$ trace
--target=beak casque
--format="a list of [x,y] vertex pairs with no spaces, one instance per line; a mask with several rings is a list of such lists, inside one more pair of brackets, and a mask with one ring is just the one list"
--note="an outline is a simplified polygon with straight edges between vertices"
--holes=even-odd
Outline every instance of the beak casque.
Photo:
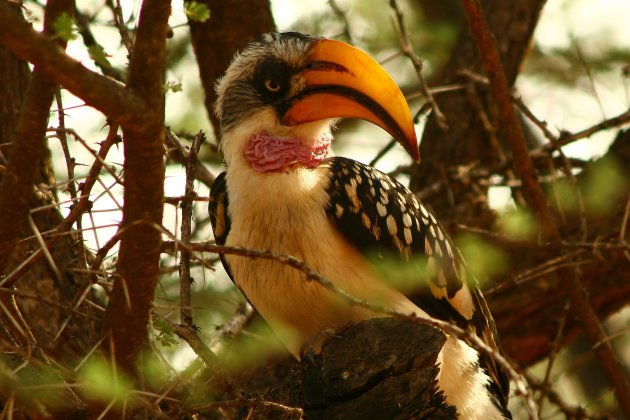
[[305,87],[296,95],[283,103],[282,122],[287,125],[294,125],[326,119],[347,117],[363,119],[380,126],[396,139],[416,161],[420,161],[417,140],[409,107],[401,91],[391,77],[374,59],[359,49],[339,41],[323,39],[315,41],[310,50],[306,68],[298,74]]

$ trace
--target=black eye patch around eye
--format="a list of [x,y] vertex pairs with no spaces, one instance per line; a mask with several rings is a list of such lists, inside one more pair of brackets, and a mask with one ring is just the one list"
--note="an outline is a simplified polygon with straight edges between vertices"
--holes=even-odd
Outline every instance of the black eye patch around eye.
[[257,68],[252,83],[261,95],[264,100],[271,102],[276,100],[286,94],[289,88],[291,73],[290,67],[282,61],[275,59],[267,59],[260,63]]

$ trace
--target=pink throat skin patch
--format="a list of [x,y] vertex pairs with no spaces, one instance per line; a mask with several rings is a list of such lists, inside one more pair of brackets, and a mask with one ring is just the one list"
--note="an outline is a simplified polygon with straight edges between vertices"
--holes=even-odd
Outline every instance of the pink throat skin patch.
[[245,150],[245,156],[250,162],[253,169],[259,172],[279,172],[298,164],[308,168],[313,168],[319,165],[325,158],[330,148],[332,137],[328,135],[320,138],[311,146],[305,146],[299,139],[291,138],[276,138],[266,133],[253,135],[250,139]]

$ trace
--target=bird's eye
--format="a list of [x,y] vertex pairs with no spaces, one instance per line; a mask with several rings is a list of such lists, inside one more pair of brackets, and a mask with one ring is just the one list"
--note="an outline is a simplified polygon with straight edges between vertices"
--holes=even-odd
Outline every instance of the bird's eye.
[[264,81],[264,85],[266,89],[270,92],[275,93],[280,91],[281,87],[279,83],[273,80],[268,79]]

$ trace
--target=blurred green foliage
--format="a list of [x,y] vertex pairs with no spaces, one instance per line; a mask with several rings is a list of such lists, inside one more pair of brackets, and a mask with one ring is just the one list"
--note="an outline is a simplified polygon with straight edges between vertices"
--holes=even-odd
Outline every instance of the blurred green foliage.
[[[272,332],[267,325],[262,319],[257,319],[242,333],[243,337],[233,345],[228,345],[218,352],[222,362],[222,367],[229,371],[237,372],[261,365],[267,360],[279,354],[286,354],[286,348],[281,342],[288,343],[297,339],[296,335],[288,328],[282,330],[276,329]],[[277,338],[280,337],[281,341]]]
[[81,368],[78,375],[82,383],[81,391],[88,399],[103,402],[101,403],[109,404],[113,402],[115,406],[122,408],[122,406],[130,404],[130,399],[132,388],[132,383],[123,373],[118,370],[114,370],[109,362],[96,354],[88,360]]
[[587,212],[596,216],[604,216],[612,211],[627,191],[630,184],[624,175],[624,170],[618,162],[611,157],[599,159],[590,166],[582,183],[582,188],[585,207]]
[[68,384],[63,382],[62,378],[56,370],[56,369],[49,365],[40,364],[36,367],[32,364],[24,364],[20,366],[12,366],[13,362],[10,357],[3,357],[2,363],[4,368],[11,366],[14,370],[11,371],[3,369],[0,375],[0,388],[5,389],[10,389],[18,401],[22,404],[33,407],[37,404],[44,404],[48,407],[54,410],[56,407],[60,407],[64,404],[63,397],[64,388],[68,388]]
[[[378,60],[388,59],[400,49],[399,36],[394,27],[394,14],[388,4],[380,0],[372,0],[358,1],[339,2],[339,6],[346,15],[353,43],[366,50]],[[401,2],[411,41],[416,53],[425,63],[425,77],[430,79],[434,72],[439,71],[449,58],[450,51],[456,40],[459,29],[458,22],[447,19],[431,19],[425,16],[420,2]],[[315,16],[309,16],[295,22],[291,29],[330,37],[339,36],[344,32],[344,20],[329,8]],[[417,77],[409,60],[402,55],[392,62],[385,65],[405,91],[417,87]]]
[[455,242],[466,262],[468,269],[477,279],[482,284],[495,276],[505,273],[509,269],[507,253],[479,236],[467,233],[456,235]]
[[608,157],[599,159],[587,167],[581,177],[577,191],[572,181],[566,178],[561,179],[555,183],[550,193],[549,200],[558,210],[570,215],[578,214],[580,210],[580,193],[582,198],[585,212],[591,216],[602,217],[607,215],[618,205],[619,201],[627,191],[630,184],[625,177],[623,167],[613,158]]
[[526,241],[534,239],[538,230],[535,218],[529,210],[519,207],[501,213],[497,221],[497,228],[504,236],[514,241]]
[[587,69],[592,74],[599,74],[617,72],[630,61],[630,49],[619,47],[606,42],[599,42],[599,47],[584,55],[573,45],[564,48],[559,47],[546,49],[535,43],[531,50],[524,65],[524,74],[539,77],[549,82],[560,84],[573,89],[588,77]]
[[370,260],[380,276],[387,281],[388,284],[398,289],[404,293],[413,292],[427,283],[435,274],[435,269],[430,272],[427,268],[427,264],[428,258],[424,255],[413,255],[408,262],[402,262],[399,255],[375,255],[370,256]]

